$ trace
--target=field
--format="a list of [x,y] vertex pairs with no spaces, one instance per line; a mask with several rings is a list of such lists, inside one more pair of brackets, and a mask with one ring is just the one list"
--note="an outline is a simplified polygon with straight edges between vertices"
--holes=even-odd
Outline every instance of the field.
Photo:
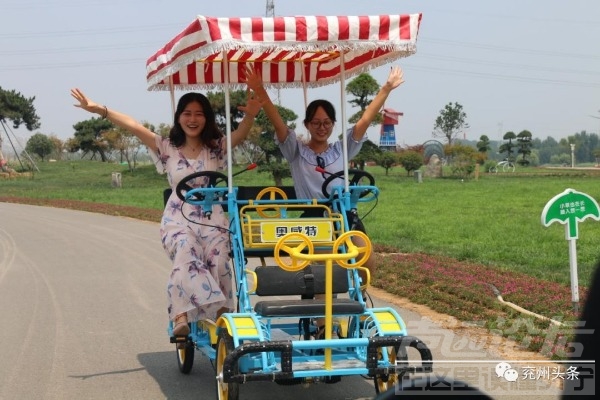
[[[600,200],[600,170],[563,170],[524,169],[515,173],[483,174],[478,179],[424,178],[422,183],[418,183],[401,168],[391,169],[388,176],[381,167],[367,167],[381,192],[378,202],[362,203],[360,212],[373,243],[397,252],[441,255],[523,273],[554,282],[569,284],[569,254],[563,226],[557,223],[545,228],[541,222],[541,214],[546,202],[567,188],[573,188]],[[122,165],[88,161],[40,163],[41,172],[36,172],[32,178],[21,178],[17,180],[0,180],[0,196],[74,200],[162,210],[161,192],[167,185],[165,176],[158,175],[151,165],[138,167],[132,174]],[[580,284],[588,287],[591,272],[600,255],[596,247],[600,234],[600,223],[589,219],[579,225],[580,232],[577,249]],[[252,170],[235,177],[235,185],[269,185],[274,182],[269,175]],[[122,173],[122,189],[111,188],[111,172]],[[292,181],[283,181],[288,186]]]
[[[380,266],[373,282],[374,286],[466,321],[483,321],[490,330],[497,326],[499,318],[520,318],[519,314],[497,302],[498,291],[507,300],[547,317],[565,320],[577,319],[577,313],[572,307],[570,294],[569,249],[564,227],[557,223],[545,228],[541,222],[541,212],[548,201],[569,187],[600,199],[599,171],[595,169],[519,169],[514,173],[482,174],[476,179],[428,178],[419,183],[400,168],[390,169],[388,176],[381,167],[367,167],[381,192],[378,201],[361,204],[360,212],[376,251]],[[0,201],[21,202],[83,209],[159,221],[162,205],[162,191],[167,185],[165,176],[159,176],[151,165],[140,166],[132,174],[125,166],[89,161],[63,162],[39,164],[40,170],[32,176],[0,181]],[[591,274],[600,255],[595,245],[600,235],[600,222],[589,219],[579,224],[579,238],[576,242],[581,300],[585,298]],[[235,177],[235,185],[271,185],[273,181],[271,177],[253,170]],[[530,338],[527,347],[540,352],[549,345],[542,339],[531,341],[531,332],[516,332],[516,339]],[[122,188],[111,188],[111,175],[114,171],[122,174]],[[554,342],[548,354],[558,353]],[[548,328],[548,323],[539,322],[542,328]]]

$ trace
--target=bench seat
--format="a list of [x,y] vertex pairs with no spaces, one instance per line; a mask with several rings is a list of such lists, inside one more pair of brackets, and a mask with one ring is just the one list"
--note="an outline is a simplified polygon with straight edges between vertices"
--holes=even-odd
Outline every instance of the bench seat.
[[[302,296],[302,299],[282,300],[262,300],[257,302],[254,308],[255,312],[264,317],[325,316],[325,299],[313,299],[314,294],[325,294],[325,265],[315,264],[298,271],[287,271],[275,266],[260,266],[255,269],[256,283],[255,293],[259,296]],[[359,314],[364,312],[364,308],[360,302],[345,298],[333,298],[332,315],[340,315]],[[347,293],[349,288],[347,270],[337,265],[332,265],[332,294]]]
[[[297,300],[270,300],[257,302],[254,309],[257,314],[266,317],[287,317],[310,316],[325,316],[325,299],[299,299]],[[332,316],[341,315],[360,314],[365,311],[363,306],[358,301],[344,298],[340,299],[334,298],[332,306]]]

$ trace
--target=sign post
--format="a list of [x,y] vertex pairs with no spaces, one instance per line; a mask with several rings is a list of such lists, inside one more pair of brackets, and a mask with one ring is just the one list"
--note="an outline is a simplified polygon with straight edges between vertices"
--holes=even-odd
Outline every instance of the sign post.
[[570,188],[552,198],[545,206],[541,216],[542,224],[547,227],[554,222],[558,222],[565,225],[565,234],[566,238],[569,242],[569,250],[570,272],[572,296],[572,301],[575,312],[579,312],[579,297],[577,267],[576,240],[578,237],[578,222],[581,222],[588,218],[592,218],[598,222],[600,219],[600,208],[595,199],[588,195],[571,189]]

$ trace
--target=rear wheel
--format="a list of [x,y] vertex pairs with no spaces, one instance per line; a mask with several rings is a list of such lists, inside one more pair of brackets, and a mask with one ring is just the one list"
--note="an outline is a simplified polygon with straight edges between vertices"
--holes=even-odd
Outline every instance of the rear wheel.
[[184,343],[180,343],[176,344],[176,349],[178,365],[180,371],[185,374],[189,374],[193,366],[195,349],[193,344],[189,340]]
[[[221,329],[217,342],[216,361],[217,387],[217,398],[220,400],[239,400],[239,383],[230,382],[228,383],[223,382],[223,372],[225,359],[234,349],[233,339],[229,334],[226,329]],[[234,374],[238,373],[237,363],[234,367]]]
[[[382,357],[382,350],[387,349],[389,363],[399,365],[407,365],[408,361],[408,358],[405,347],[395,346],[384,348],[378,349],[378,357],[381,361]],[[383,393],[392,388],[399,380],[403,376],[396,373],[389,374],[377,375],[374,378],[374,383],[376,394]]]

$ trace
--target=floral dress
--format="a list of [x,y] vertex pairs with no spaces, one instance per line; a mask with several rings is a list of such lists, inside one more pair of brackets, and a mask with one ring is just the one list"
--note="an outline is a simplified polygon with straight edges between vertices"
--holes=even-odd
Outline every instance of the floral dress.
[[[160,230],[163,247],[172,261],[172,269],[167,286],[169,319],[173,320],[179,314],[187,312],[188,321],[192,322],[202,319],[216,319],[217,311],[222,308],[234,309],[233,272],[230,265],[230,242],[228,234],[228,220],[221,206],[214,205],[209,219],[201,208],[184,202],[177,197],[175,189],[180,180],[193,173],[203,171],[223,171],[226,166],[224,139],[218,141],[218,148],[214,150],[203,147],[199,156],[195,159],[186,159],[179,150],[171,145],[168,139],[157,136],[158,155],[157,170],[162,173],[166,172],[169,184],[173,191],[168,200],[163,213]],[[187,184],[195,187],[204,186],[208,182],[205,176]]]

